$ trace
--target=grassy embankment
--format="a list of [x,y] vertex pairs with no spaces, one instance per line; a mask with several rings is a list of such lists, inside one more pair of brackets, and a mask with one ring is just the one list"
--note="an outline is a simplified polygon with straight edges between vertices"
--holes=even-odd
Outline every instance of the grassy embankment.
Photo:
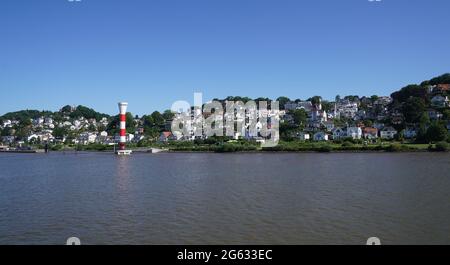
[[[159,148],[171,151],[186,152],[406,152],[441,151],[449,151],[449,143],[442,142],[435,144],[424,144],[406,143],[391,141],[373,143],[353,142],[346,141],[342,142],[324,142],[280,141],[277,146],[268,148],[262,148],[258,143],[240,140],[234,141],[210,143],[179,142],[159,143],[151,143],[143,145],[131,144],[126,147],[133,150],[141,148]],[[72,150],[77,151],[113,151],[114,147],[112,146],[97,144],[92,144],[88,145],[55,145],[50,147],[52,151]]]

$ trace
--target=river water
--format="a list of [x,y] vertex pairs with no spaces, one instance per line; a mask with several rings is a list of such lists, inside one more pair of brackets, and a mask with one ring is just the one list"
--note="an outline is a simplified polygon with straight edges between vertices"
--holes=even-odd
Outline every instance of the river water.
[[426,153],[242,153],[225,154],[205,153],[181,153],[135,154],[129,157],[118,157],[109,153],[79,153],[22,154],[0,154],[0,244],[64,244],[68,237],[76,236],[85,244],[364,244],[368,237],[378,236],[384,244],[450,244],[450,154]]

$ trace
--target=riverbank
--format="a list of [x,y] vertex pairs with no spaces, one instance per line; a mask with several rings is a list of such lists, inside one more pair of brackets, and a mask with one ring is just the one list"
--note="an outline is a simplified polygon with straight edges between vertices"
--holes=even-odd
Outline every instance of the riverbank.
[[37,149],[39,150],[0,150],[0,153],[45,153],[45,150]]
[[[128,146],[129,149],[136,153],[151,153],[168,152],[191,153],[245,153],[294,152],[299,152],[344,153],[385,152],[444,152],[449,151],[449,143],[441,142],[434,144],[422,144],[391,142],[385,142],[374,144],[365,144],[346,142],[340,143],[326,142],[301,142],[297,141],[291,142],[287,142],[281,141],[277,146],[271,147],[264,147],[246,142],[227,142],[215,144],[194,144],[189,142],[160,144],[146,147]],[[91,152],[113,152],[115,147],[106,145],[94,144],[89,145],[67,146],[58,145],[51,146],[50,150],[53,152],[74,152],[78,151]],[[13,153],[41,153],[42,151],[37,148],[32,150],[18,150],[0,151],[4,153],[8,152]]]

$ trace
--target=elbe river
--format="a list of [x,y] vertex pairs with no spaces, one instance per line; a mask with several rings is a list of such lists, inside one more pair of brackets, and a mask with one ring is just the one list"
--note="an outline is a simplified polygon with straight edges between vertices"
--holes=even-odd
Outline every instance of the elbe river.
[[378,237],[383,244],[450,244],[450,154],[440,153],[232,153],[228,154],[206,153],[182,153],[134,154],[128,157],[118,157],[110,153],[59,152],[47,154],[0,154],[0,244],[64,244],[69,237],[79,237],[82,244],[353,244],[362,245],[370,237]]

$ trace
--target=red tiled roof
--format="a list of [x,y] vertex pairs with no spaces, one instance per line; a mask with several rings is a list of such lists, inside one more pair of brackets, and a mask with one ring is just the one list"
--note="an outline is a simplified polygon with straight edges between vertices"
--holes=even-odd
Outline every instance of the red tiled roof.
[[450,84],[438,84],[437,87],[439,90],[446,91],[450,90]]
[[167,138],[168,137],[172,135],[172,133],[167,131],[166,132],[162,132],[163,136]]
[[363,127],[363,132],[366,133],[377,133],[378,131],[376,128],[366,127],[364,129]]

